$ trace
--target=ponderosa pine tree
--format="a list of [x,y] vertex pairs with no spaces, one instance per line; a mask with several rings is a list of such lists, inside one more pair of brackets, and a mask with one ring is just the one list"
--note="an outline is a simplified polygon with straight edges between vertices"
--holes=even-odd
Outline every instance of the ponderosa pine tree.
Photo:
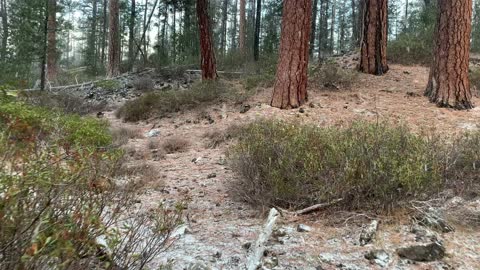
[[200,37],[201,62],[202,78],[204,80],[212,80],[217,78],[216,61],[213,46],[213,42],[210,27],[210,20],[208,14],[208,0],[197,0],[197,5],[196,9],[197,13],[199,29]]
[[257,61],[259,60],[259,56],[260,38],[261,18],[262,10],[262,6],[261,4],[262,0],[257,0],[255,24],[254,35],[254,43],[253,50],[254,60]]
[[365,73],[377,75],[382,75],[388,71],[387,58],[387,23],[388,19],[387,12],[387,0],[365,0],[363,3],[363,19],[364,17],[363,26],[363,38],[361,42],[361,52],[359,70]]
[[457,109],[469,109],[473,107],[469,78],[469,63],[470,41],[472,10],[472,0],[459,1],[439,0],[438,3],[439,7],[437,20],[433,62],[430,70],[429,81],[425,93],[431,102],[436,104],[441,107],[449,107]]
[[134,57],[135,55],[134,41],[135,37],[135,29],[136,9],[136,2],[135,0],[131,0],[131,6],[129,22],[129,30],[128,51],[128,59],[129,63],[128,64],[128,69],[130,72],[133,68],[133,65],[135,61]]
[[240,16],[239,21],[240,19],[239,26],[239,48],[242,55],[246,55],[246,0],[240,0]]
[[109,49],[108,54],[107,77],[111,78],[120,75],[120,38],[119,15],[119,0],[109,0],[109,42],[108,47]]
[[287,109],[299,107],[307,101],[307,78],[309,54],[309,46],[312,9],[312,4],[311,0],[285,0],[283,7],[282,25],[278,65],[271,103],[271,106],[283,109]]

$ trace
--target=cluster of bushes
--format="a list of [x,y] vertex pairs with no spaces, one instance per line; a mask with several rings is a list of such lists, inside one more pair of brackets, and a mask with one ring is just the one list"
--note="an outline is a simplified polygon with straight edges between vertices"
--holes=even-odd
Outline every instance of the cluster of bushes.
[[310,81],[313,81],[313,84],[321,84],[320,86],[326,89],[332,90],[345,89],[350,89],[358,77],[358,72],[355,70],[346,68],[342,68],[338,63],[332,62],[323,63],[311,71]]
[[232,189],[250,204],[268,207],[272,205],[289,208],[300,208],[320,203],[343,200],[338,206],[352,210],[372,210],[387,211],[411,199],[427,198],[448,186],[460,191],[472,186],[479,177],[478,164],[480,160],[480,132],[464,135],[452,141],[440,136],[423,136],[412,133],[405,126],[399,125],[392,126],[387,123],[371,123],[357,122],[346,128],[307,126],[278,121],[263,120],[244,126],[238,138],[238,144],[229,149],[228,156],[232,167],[239,177]]
[[166,248],[170,233],[180,223],[181,207],[172,211],[161,206],[147,213],[138,212],[135,208],[136,185],[132,183],[120,184],[113,180],[117,175],[123,153],[112,146],[112,137],[109,132],[106,122],[31,106],[8,98],[0,98],[0,269],[112,269],[142,269],[157,254]]
[[130,122],[145,120],[151,117],[164,117],[169,114],[192,108],[200,104],[217,101],[228,100],[237,100],[242,98],[243,94],[234,88],[230,89],[230,85],[223,81],[212,81],[210,82],[201,82],[194,85],[189,89],[184,90],[176,89],[158,92],[153,92],[147,93],[140,97],[134,100],[128,101],[120,108],[116,111],[116,116]]

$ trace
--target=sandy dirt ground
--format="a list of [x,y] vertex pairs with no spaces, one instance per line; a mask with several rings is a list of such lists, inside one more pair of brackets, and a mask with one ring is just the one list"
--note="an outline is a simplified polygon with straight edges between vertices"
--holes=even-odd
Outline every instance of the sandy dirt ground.
[[[420,131],[434,129],[450,134],[479,128],[480,106],[467,112],[438,108],[422,96],[428,77],[428,69],[423,67],[408,67],[392,65],[390,71],[385,76],[379,77],[361,74],[350,90],[331,91],[309,88],[309,103],[303,107],[303,114],[299,109],[284,111],[268,106],[271,89],[262,89],[247,102],[252,108],[246,113],[240,113],[240,105],[218,104],[195,110],[176,114],[171,117],[133,124],[122,122],[114,117],[112,112],[105,114],[114,127],[126,127],[138,130],[144,135],[152,130],[159,130],[159,136],[151,138],[143,137],[130,140],[126,145],[142,155],[130,162],[143,162],[154,168],[158,176],[153,180],[157,185],[138,196],[142,207],[147,209],[161,202],[168,204],[184,200],[188,202],[184,226],[176,231],[176,240],[168,250],[157,257],[151,264],[151,269],[208,269],[244,269],[248,243],[254,242],[264,222],[264,217],[254,208],[233,198],[228,190],[235,177],[225,160],[225,152],[231,142],[224,143],[216,148],[209,148],[204,133],[214,130],[224,130],[233,124],[241,124],[261,118],[283,119],[318,125],[344,125],[359,119],[371,121],[384,120],[407,123],[413,130]],[[338,213],[343,219],[336,221],[332,214],[320,213],[303,216],[283,216],[279,218],[276,235],[268,242],[264,269],[480,269],[480,229],[468,227],[456,227],[456,231],[438,235],[445,245],[447,254],[443,260],[425,263],[400,259],[394,250],[415,243],[415,234],[411,233],[411,220],[403,216],[384,218],[352,213]],[[155,159],[148,146],[151,141],[162,142],[171,137],[185,138],[190,144],[186,152],[167,154],[164,159]],[[374,243],[363,246],[359,246],[359,236],[363,228],[373,217],[381,221]],[[377,249],[385,250],[389,257],[384,268],[365,259],[366,252]],[[298,232],[297,227],[300,223],[312,227],[310,232]],[[210,115],[214,122],[201,118],[206,114]],[[479,98],[474,98],[475,104],[480,105]],[[480,207],[479,199],[474,207]]]

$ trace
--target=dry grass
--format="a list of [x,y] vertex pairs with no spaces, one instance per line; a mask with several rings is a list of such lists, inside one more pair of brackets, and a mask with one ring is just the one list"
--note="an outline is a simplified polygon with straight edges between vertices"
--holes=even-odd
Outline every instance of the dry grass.
[[125,145],[130,139],[143,138],[143,136],[140,130],[134,128],[126,127],[122,127],[120,128],[116,128],[111,130],[111,132],[114,144],[118,146]]
[[162,143],[162,149],[168,154],[170,154],[178,152],[185,152],[189,149],[190,145],[189,141],[185,139],[176,137],[172,137],[167,139]]

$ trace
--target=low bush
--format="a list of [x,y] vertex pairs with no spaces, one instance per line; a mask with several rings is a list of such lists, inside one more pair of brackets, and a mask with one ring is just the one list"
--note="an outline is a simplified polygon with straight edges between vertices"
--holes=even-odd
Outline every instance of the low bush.
[[55,108],[59,109],[66,113],[71,114],[75,114],[84,115],[92,113],[101,111],[105,109],[107,104],[104,100],[104,102],[88,101],[83,98],[67,93],[54,93],[42,91],[36,91],[32,92],[21,92],[19,95],[22,100],[31,105],[43,107],[48,109]]
[[393,63],[405,65],[429,65],[433,59],[432,51],[433,49],[433,40],[430,33],[428,33],[428,39],[421,35],[415,35],[411,33],[406,34],[401,34],[397,39],[392,41],[388,43],[388,49],[387,56],[389,61]]
[[170,154],[178,152],[183,152],[187,151],[190,145],[190,142],[182,138],[174,137],[165,140],[162,144],[162,149],[168,154]]
[[133,128],[122,127],[120,128],[112,129],[111,132],[113,139],[113,141],[116,146],[120,146],[125,144],[131,139],[141,138],[144,136],[143,135],[140,130]]
[[472,68],[470,68],[469,73],[469,78],[471,87],[474,94],[479,95],[480,93],[480,68],[476,67]]
[[119,184],[113,180],[118,170],[123,152],[112,147],[112,137],[105,122],[92,118],[83,118],[35,107],[12,101],[0,101],[0,269],[7,269],[143,269],[152,258],[167,247],[170,233],[179,223],[183,206],[167,210],[163,205],[145,214],[135,209],[135,186],[129,183]]
[[192,88],[185,90],[171,90],[159,92],[154,92],[148,93],[134,100],[126,102],[122,107],[117,110],[116,115],[118,118],[122,118],[126,121],[134,122],[147,119],[151,117],[164,117],[169,114],[196,107],[200,104],[216,101],[229,100],[235,100],[238,95],[235,89],[231,89],[225,82],[219,81],[214,81],[210,82],[203,82],[193,85]]
[[[239,142],[228,151],[228,157],[233,170],[239,175],[239,179],[231,189],[253,205],[269,206],[273,205],[290,208],[300,208],[320,203],[343,199],[341,206],[348,209],[379,210],[387,210],[413,198],[420,198],[437,192],[446,184],[444,172],[451,165],[446,163],[444,141],[429,139],[413,134],[405,126],[391,126],[386,123],[373,124],[358,122],[346,128],[305,126],[277,121],[263,120],[245,126],[238,137]],[[470,168],[472,159],[477,160],[478,153],[473,150],[469,156],[463,150],[461,156],[466,159],[461,163]],[[475,145],[468,143],[470,147]]]
[[132,84],[135,89],[139,91],[150,91],[154,89],[154,83],[151,78],[147,77],[140,77],[142,78],[138,78],[133,81]]
[[310,80],[315,84],[320,84],[324,88],[332,90],[345,89],[350,89],[358,77],[358,71],[350,69],[345,69],[341,67],[336,63],[332,62],[328,62],[319,66],[313,70],[313,75]]

